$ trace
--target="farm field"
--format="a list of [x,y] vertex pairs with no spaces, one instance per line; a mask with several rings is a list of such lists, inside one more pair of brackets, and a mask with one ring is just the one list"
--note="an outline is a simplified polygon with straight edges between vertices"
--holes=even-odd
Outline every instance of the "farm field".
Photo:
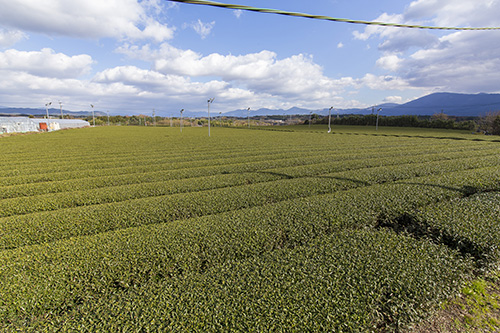
[[232,331],[279,331],[380,332],[409,330],[436,311],[445,300],[455,297],[470,279],[497,269],[500,259],[500,144],[497,137],[475,135],[465,132],[421,129],[338,127],[328,134],[324,125],[265,128],[212,128],[210,138],[206,128],[147,127],[99,127],[1,138],[0,188],[0,331],[186,331],[209,332]]

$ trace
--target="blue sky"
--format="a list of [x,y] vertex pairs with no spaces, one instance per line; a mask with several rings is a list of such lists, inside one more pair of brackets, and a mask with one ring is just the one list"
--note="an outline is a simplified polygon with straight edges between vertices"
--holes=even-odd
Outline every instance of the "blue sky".
[[[310,109],[364,107],[387,102],[403,103],[433,92],[486,93],[500,93],[500,31],[433,31],[356,25],[175,3],[167,0],[42,0],[0,0],[0,106],[44,108],[45,103],[51,102],[68,110],[90,110],[90,104],[94,104],[96,110],[109,111],[113,114],[150,114],[154,108],[157,115],[177,115],[180,109],[203,112],[208,98],[216,98],[211,109],[220,112],[251,108],[287,109],[295,106]],[[398,23],[469,27],[500,26],[500,0],[386,0],[370,1],[348,0],[231,0],[222,2],[345,18]]]

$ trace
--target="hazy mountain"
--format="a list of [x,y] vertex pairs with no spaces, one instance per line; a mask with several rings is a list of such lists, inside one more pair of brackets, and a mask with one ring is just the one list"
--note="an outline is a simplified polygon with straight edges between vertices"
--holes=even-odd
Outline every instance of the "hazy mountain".
[[[331,112],[332,116],[338,114],[370,114],[382,108],[380,114],[385,116],[402,115],[431,115],[442,112],[451,116],[481,116],[491,112],[500,110],[500,94],[486,94],[484,93],[476,94],[438,93],[434,93],[404,104],[387,103],[372,107],[367,108],[335,109]],[[327,116],[329,112],[328,108],[317,110],[294,107],[286,110],[280,109],[270,109],[264,108],[256,110],[250,110],[250,117],[277,115],[275,116],[304,115],[311,113]],[[45,109],[25,108],[16,108],[0,107],[0,115],[30,115],[43,116],[47,113]],[[223,116],[246,118],[248,113],[246,109],[225,112]],[[63,110],[63,114],[77,117],[93,115],[91,111],[71,111]],[[195,112],[185,111],[183,117],[206,117],[208,112]],[[60,110],[55,108],[49,109],[49,114],[54,117],[60,116]],[[95,111],[95,116],[105,116],[106,112]],[[212,117],[218,117],[220,113],[214,110],[210,113]],[[174,116],[178,117],[179,113]]]
[[[372,107],[360,109],[355,108],[351,109],[332,109],[332,115],[341,114],[367,114],[376,113],[379,108],[382,108],[379,114],[388,116],[401,115],[431,115],[442,112],[448,115],[455,116],[481,116],[493,111],[500,111],[500,94],[468,94],[446,93],[435,93],[420,98],[404,104],[387,103]],[[262,109],[251,112],[251,116],[263,115],[304,114],[314,113],[325,116],[330,112],[328,108],[320,110],[310,110],[297,108],[293,108],[288,110],[276,110]],[[246,117],[246,110],[238,110],[229,113],[226,115]]]
[[467,94],[445,93],[434,93],[401,105],[389,108],[385,108],[383,113],[387,115],[431,115],[437,113],[443,112],[448,115],[457,116],[479,116],[484,115],[489,112],[500,110],[500,94]]

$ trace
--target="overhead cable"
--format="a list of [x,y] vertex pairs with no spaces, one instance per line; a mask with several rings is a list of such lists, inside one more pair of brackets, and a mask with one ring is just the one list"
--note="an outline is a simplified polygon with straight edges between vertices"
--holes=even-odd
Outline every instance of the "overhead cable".
[[227,4],[218,2],[203,0],[168,0],[170,1],[182,3],[202,5],[211,6],[229,9],[250,11],[262,13],[267,13],[313,19],[356,24],[404,28],[422,29],[443,30],[473,30],[477,31],[482,30],[500,30],[500,27],[449,27],[431,26],[411,25],[405,24],[370,21],[357,20],[331,17],[327,16],[307,14],[296,12],[291,12],[273,9],[260,8],[248,6],[232,4]]

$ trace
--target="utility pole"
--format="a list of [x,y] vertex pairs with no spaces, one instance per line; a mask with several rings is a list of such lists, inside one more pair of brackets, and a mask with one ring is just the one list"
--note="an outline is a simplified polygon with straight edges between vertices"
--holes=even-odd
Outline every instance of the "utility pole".
[[215,98],[210,98],[212,99],[208,99],[207,104],[208,102],[208,135],[210,138],[210,126],[211,128],[210,119],[210,104],[213,103],[214,99]]
[[250,109],[252,108],[248,107],[250,108],[247,108],[247,118],[248,128],[250,128],[250,122],[249,117]]
[[60,100],[59,103],[60,107],[61,119],[63,119],[62,104],[62,103]]
[[152,112],[153,118],[153,124],[156,128],[156,121],[155,110],[153,107],[153,114]]
[[94,110],[94,106],[95,105],[91,104],[90,105],[92,109],[93,126],[94,128],[95,126],[95,121]]
[[53,102],[49,102],[45,104],[46,108],[46,115],[48,121],[50,119],[48,109],[48,105],[49,107],[52,103]]
[[110,126],[109,109],[107,112],[107,125]]
[[183,124],[183,115],[184,109],[181,109],[180,112],[180,131],[182,134]]
[[331,133],[331,111],[333,108],[333,106],[329,108],[329,118],[328,129],[328,133]]

